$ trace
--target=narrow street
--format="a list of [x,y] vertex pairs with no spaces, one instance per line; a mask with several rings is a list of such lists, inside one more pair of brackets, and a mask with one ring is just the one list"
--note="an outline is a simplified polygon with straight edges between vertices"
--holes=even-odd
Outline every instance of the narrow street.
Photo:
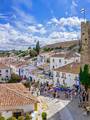
[[[43,97],[39,98],[45,101],[45,105],[47,103],[48,108],[47,106],[46,110],[43,110],[47,113],[48,117],[48,120],[90,120],[90,116],[84,115],[85,111],[80,108],[79,108],[77,103],[78,103],[76,99],[71,102],[70,100],[64,100],[56,99],[45,97]],[[41,117],[39,117],[39,120],[41,120]]]

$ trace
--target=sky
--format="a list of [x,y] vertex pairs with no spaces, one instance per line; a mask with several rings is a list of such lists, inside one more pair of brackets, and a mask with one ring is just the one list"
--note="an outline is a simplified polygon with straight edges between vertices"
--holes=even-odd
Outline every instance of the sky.
[[85,8],[86,14],[86,19],[89,20],[90,18],[90,0],[0,0],[0,50],[22,49],[22,50],[27,48],[30,46],[35,46],[36,42],[39,41],[40,41],[40,45],[43,46],[47,44],[51,44],[56,42],[60,42],[69,40],[73,40],[80,39],[80,24],[82,20],[83,22],[83,14],[81,14],[80,10],[83,8]]

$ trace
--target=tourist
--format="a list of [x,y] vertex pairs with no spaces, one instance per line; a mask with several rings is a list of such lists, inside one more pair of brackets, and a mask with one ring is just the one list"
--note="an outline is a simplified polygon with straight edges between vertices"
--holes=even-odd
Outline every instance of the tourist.
[[86,93],[87,92],[83,91],[82,96],[83,102],[83,106],[85,106],[86,97]]

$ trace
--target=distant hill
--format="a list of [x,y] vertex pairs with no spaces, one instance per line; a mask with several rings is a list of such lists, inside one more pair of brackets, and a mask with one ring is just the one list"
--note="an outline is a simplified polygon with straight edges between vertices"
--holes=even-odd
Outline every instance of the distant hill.
[[68,48],[72,46],[78,46],[80,44],[80,40],[74,40],[72,41],[59,42],[57,43],[47,45],[42,48]]

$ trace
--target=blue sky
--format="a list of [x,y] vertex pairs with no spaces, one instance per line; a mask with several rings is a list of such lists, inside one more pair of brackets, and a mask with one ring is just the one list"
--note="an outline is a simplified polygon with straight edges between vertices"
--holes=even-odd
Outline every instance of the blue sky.
[[69,40],[79,39],[80,37],[80,22],[83,21],[83,14],[80,13],[80,10],[83,8],[87,9],[86,10],[86,17],[88,21],[90,18],[90,0],[0,0],[0,49],[24,49],[28,47],[29,46],[34,46],[39,39],[41,45],[49,44],[51,43]]

